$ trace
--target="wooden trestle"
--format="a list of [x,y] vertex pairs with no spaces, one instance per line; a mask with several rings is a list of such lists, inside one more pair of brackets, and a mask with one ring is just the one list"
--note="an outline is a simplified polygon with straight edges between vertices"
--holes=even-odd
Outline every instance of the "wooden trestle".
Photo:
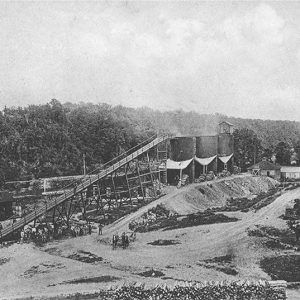
[[0,239],[22,228],[27,224],[34,221],[43,223],[48,222],[55,224],[60,223],[70,226],[77,218],[80,214],[80,219],[87,220],[93,220],[105,223],[111,222],[129,212],[134,210],[159,196],[161,184],[166,182],[166,165],[168,144],[169,136],[161,136],[148,140],[106,164],[103,168],[92,173],[81,179],[76,180],[63,189],[62,195],[53,197],[49,197],[38,203],[31,211],[9,226],[4,228],[0,233]]

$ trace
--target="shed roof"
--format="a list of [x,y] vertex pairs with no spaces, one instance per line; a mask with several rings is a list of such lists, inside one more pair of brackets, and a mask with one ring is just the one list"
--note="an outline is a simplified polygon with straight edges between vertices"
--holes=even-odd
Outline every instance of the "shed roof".
[[284,173],[300,173],[300,167],[298,166],[282,166],[281,168],[281,172]]
[[233,152],[231,155],[225,156],[221,157],[223,156],[219,156],[219,158],[224,164],[228,163],[228,162],[231,158],[233,156]]
[[258,163],[253,165],[247,169],[250,170],[257,169],[264,170],[280,170],[281,168],[281,166],[277,164],[277,165],[274,164],[268,161],[262,161]]
[[184,161],[179,161],[179,162],[171,160],[172,159],[168,159],[167,162],[167,169],[182,169],[182,170],[186,168],[191,163],[193,159],[188,160]]
[[204,166],[208,165],[218,156],[216,155],[211,157],[205,158],[199,158],[195,156],[195,161]]

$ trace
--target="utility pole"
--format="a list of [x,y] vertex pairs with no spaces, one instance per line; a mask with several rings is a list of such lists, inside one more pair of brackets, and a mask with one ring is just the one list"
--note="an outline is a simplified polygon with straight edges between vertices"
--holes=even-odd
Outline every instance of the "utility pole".
[[86,155],[84,152],[83,157],[83,175],[86,175]]

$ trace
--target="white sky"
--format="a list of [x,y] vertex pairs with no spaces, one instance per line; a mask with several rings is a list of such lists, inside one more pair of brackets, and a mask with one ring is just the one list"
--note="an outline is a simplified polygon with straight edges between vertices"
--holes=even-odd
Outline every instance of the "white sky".
[[147,106],[159,109],[175,109],[194,110],[200,113],[222,113],[238,117],[300,120],[300,2],[107,2],[0,2],[0,107],[47,103],[54,97],[62,102],[104,102],[129,106]]

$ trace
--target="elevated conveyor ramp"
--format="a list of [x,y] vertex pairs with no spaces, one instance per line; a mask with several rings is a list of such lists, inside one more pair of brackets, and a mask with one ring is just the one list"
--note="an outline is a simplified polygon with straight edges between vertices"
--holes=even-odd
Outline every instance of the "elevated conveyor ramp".
[[138,145],[140,147],[136,150],[137,146],[129,150],[122,155],[105,164],[104,168],[98,169],[89,174],[78,184],[73,188],[69,188],[73,185],[71,184],[64,188],[64,193],[57,197],[55,197],[45,204],[24,216],[22,217],[14,223],[3,229],[0,233],[0,238],[2,238],[21,228],[25,225],[31,222],[40,217],[57,206],[69,200],[78,193],[82,192],[100,180],[111,174],[118,169],[122,167],[126,164],[135,159],[152,148],[169,139],[171,137],[167,136],[156,137],[156,138],[153,137]]

